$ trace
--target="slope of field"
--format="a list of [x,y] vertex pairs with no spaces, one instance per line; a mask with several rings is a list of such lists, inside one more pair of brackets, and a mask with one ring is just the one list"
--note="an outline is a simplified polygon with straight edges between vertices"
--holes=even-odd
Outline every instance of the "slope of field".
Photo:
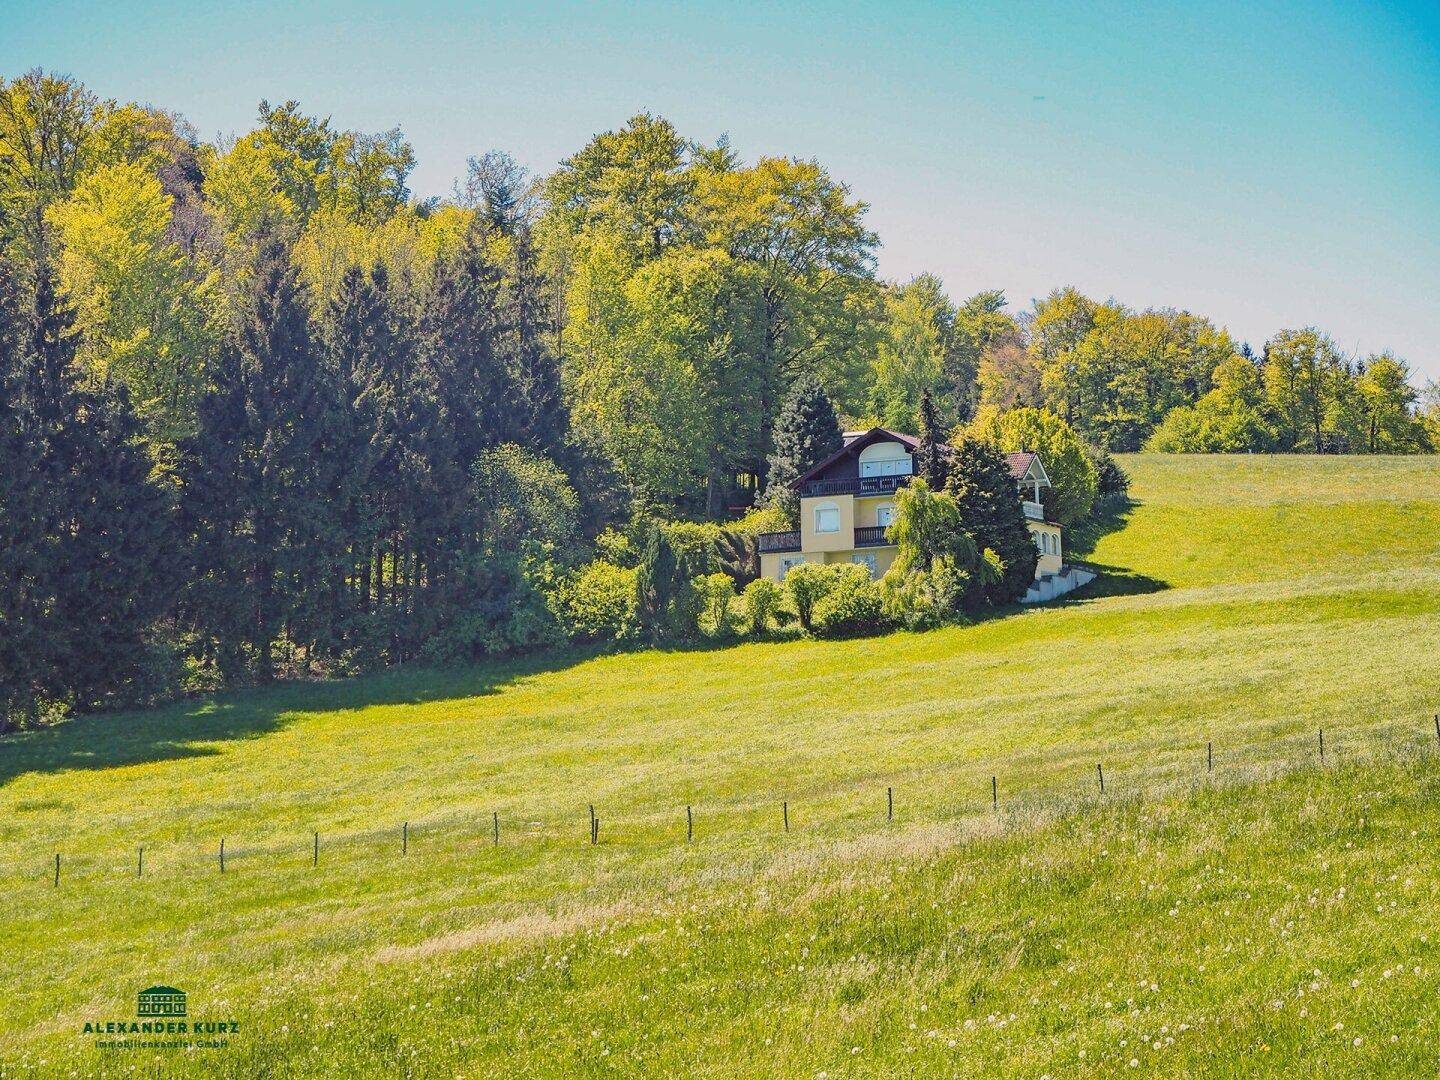
[[[1134,505],[1072,542],[1105,576],[1070,602],[930,634],[532,662],[449,673],[408,672],[80,721],[0,743],[0,982],[7,1004],[0,1073],[147,1072],[236,1075],[609,1073],[1079,1075],[1140,1071],[1338,1075],[1433,1071],[1437,872],[1436,635],[1440,627],[1440,465],[1425,459],[1177,458],[1131,457]],[[188,990],[192,1016],[238,1020],[229,1048],[191,1051],[96,1049],[84,1022],[134,1018],[135,992],[157,982]],[[601,819],[599,844],[590,844],[589,805]]]

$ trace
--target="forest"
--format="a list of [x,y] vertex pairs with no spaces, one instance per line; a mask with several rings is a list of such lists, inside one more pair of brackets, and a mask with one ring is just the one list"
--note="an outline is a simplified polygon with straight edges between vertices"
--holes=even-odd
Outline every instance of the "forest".
[[[76,79],[37,70],[0,83],[0,731],[62,715],[287,676],[322,676],[398,662],[450,663],[561,644],[798,631],[848,633],[879,625],[924,625],[1010,602],[1034,564],[998,452],[1039,449],[1057,482],[1049,513],[1071,524],[1125,489],[1111,452],[1432,453],[1440,443],[1440,394],[1389,352],[1352,357],[1315,326],[1278,330],[1256,350],[1202,316],[1178,309],[1138,310],[1062,287],[1018,310],[999,289],[954,299],[935,275],[883,281],[865,203],[816,160],[742,157],[727,141],[696,143],[648,112],[593,138],[546,176],[532,176],[502,149],[476,153],[447,197],[418,198],[408,187],[416,156],[401,131],[347,132],[295,102],[260,103],[253,131],[207,143],[175,112],[99,98]],[[784,485],[851,429],[878,424],[922,436],[926,474],[902,502],[902,570],[885,583],[798,578],[783,596],[751,578],[755,533],[787,526],[795,510]]]

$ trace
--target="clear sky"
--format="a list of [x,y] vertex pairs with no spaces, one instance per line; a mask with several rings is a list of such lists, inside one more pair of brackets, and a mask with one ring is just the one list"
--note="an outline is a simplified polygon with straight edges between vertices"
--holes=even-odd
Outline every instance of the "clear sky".
[[103,95],[178,109],[207,137],[247,130],[259,99],[292,99],[345,127],[375,130],[401,125],[420,157],[412,186],[421,195],[447,192],[467,156],[499,146],[539,172],[642,108],[667,116],[686,136],[710,142],[725,132],[744,159],[773,153],[818,158],[870,205],[885,277],[936,271],[954,296],[1000,286],[1017,307],[1063,283],[1135,306],[1178,306],[1208,315],[1257,347],[1278,328],[1318,324],[1349,350],[1394,349],[1423,374],[1440,379],[1440,2],[1210,4],[1207,0],[1156,4],[720,3],[305,3],[300,0],[118,0],[55,3],[0,1],[0,75],[40,66],[73,74]]

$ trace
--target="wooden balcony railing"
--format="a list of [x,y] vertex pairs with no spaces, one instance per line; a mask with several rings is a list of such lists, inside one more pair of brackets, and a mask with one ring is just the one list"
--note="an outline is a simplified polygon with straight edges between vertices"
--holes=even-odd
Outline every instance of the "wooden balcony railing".
[[802,495],[808,497],[839,495],[874,495],[894,493],[897,489],[908,484],[913,477],[909,475],[893,475],[889,476],[855,477],[840,479],[811,481],[803,486]]
[[1044,520],[1044,513],[1043,504],[1028,500],[1022,500],[1022,506],[1025,517],[1034,520]]
[[796,530],[788,531],[761,533],[757,535],[757,548],[760,553],[771,553],[798,552],[800,548],[800,532]]
[[886,537],[887,526],[856,527],[854,531],[855,536],[854,543],[855,547],[885,545],[891,542]]

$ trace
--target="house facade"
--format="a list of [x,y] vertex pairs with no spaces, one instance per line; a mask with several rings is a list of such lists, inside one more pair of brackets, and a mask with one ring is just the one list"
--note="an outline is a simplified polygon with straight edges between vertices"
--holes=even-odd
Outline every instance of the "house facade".
[[[879,427],[862,432],[846,432],[842,449],[795,480],[793,486],[800,496],[800,526],[797,530],[761,534],[757,539],[762,576],[779,582],[793,566],[803,562],[862,564],[877,578],[891,568],[897,549],[884,535],[894,519],[896,492],[914,477],[918,439]],[[1051,485],[1037,454],[1017,452],[1006,457],[1028,527],[1039,553],[1035,582],[1025,600],[1049,599],[1094,577],[1064,565],[1061,525],[1045,520],[1041,492]]]

